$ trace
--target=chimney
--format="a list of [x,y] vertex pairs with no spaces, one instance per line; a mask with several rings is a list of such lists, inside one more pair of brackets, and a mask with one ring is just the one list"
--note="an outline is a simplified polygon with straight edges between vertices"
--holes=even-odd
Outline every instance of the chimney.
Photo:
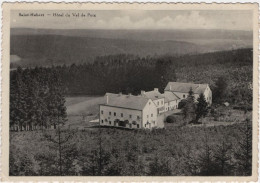
[[109,100],[109,96],[107,94],[106,96],[106,104],[108,104]]
[[154,91],[158,92],[158,88],[154,88]]
[[143,90],[141,90],[141,95],[145,94],[145,91]]
[[130,93],[127,95],[132,96],[132,94]]

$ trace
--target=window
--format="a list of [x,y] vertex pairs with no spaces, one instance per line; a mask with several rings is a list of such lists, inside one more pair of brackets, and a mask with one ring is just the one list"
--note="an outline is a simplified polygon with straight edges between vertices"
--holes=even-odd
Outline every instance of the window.
[[114,112],[114,116],[116,116],[116,112]]
[[111,112],[109,112],[109,115],[111,115]]
[[152,102],[149,102],[149,106],[151,103]]
[[146,128],[146,123],[145,126]]
[[137,116],[137,119],[140,119],[140,116]]
[[105,121],[101,120],[102,123]]
[[110,126],[111,125],[111,121],[109,121]]
[[183,95],[183,98],[185,98],[185,95]]
[[101,114],[103,114],[103,110],[101,110]]
[[123,117],[123,113],[121,113],[121,117]]
[[139,124],[137,124],[137,128],[139,128]]
[[129,115],[129,118],[132,118],[132,115]]
[[153,117],[153,114],[151,114],[151,117]]
[[163,101],[161,101],[162,106],[163,105]]

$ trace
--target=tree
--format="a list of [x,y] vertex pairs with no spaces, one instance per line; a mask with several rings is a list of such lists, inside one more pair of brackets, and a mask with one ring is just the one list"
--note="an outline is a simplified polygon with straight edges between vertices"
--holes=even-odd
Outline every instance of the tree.
[[48,104],[47,108],[49,109],[49,114],[51,125],[53,125],[55,130],[57,125],[64,124],[66,120],[67,115],[66,110],[64,92],[65,89],[64,88],[60,78],[58,75],[58,73],[54,72],[51,81],[50,79],[50,83],[49,94],[47,98]]
[[195,107],[194,94],[192,88],[190,88],[189,94],[186,100],[185,106],[182,109],[183,115],[185,120],[189,122],[190,122],[194,119],[195,115]]
[[[53,143],[54,145],[55,146],[50,146],[52,150],[53,148],[57,153],[58,166],[57,171],[61,177],[65,173],[63,172],[68,171],[68,166],[69,168],[70,166],[71,168],[73,160],[72,162],[71,160],[69,166],[68,165],[68,158],[72,158],[69,156],[68,155],[68,151],[73,151],[74,154],[75,152],[75,151],[74,147],[69,144],[69,139],[70,141],[74,134],[74,131],[70,130],[70,131],[62,129],[62,125],[60,123],[55,131],[55,133],[53,136],[51,133],[53,131],[50,131],[50,133],[45,133],[44,136],[47,140],[48,141]],[[63,169],[63,168],[66,164],[67,167]]]
[[159,78],[157,85],[157,86],[161,92],[162,92],[169,81],[176,81],[176,77],[175,68],[171,60],[167,59],[159,58],[161,59],[156,60],[155,69],[155,73],[157,74],[157,78]]
[[[95,139],[95,144],[92,144],[96,147],[87,153],[86,163],[83,166],[82,174],[85,175],[97,175],[99,176],[106,175],[108,171],[109,172],[112,174],[116,174],[115,172],[119,173],[118,172],[119,170],[114,166],[109,166],[111,155],[105,150],[103,142],[104,139],[102,133],[103,133],[101,128],[99,127],[96,135],[97,135]],[[115,153],[112,154],[115,155]]]
[[195,112],[196,116],[195,121],[195,123],[199,123],[198,122],[201,117],[205,117],[207,115],[208,111],[208,105],[206,101],[205,97],[203,93],[202,93],[198,96],[200,97],[196,100],[198,101]]
[[233,167],[233,165],[231,163],[232,158],[231,155],[231,151],[232,147],[231,144],[228,144],[223,140],[221,145],[217,145],[214,155],[215,160],[214,161],[216,165],[216,173],[219,175],[225,176],[226,175],[230,175],[232,171]]
[[10,125],[11,129],[15,130],[16,131],[22,131],[27,120],[27,116],[28,106],[26,102],[26,98],[28,90],[26,85],[24,81],[23,80],[23,71],[21,67],[18,67],[16,72],[15,73],[11,73],[10,78]]
[[148,175],[157,176],[168,176],[172,175],[172,171],[170,165],[169,167],[169,163],[167,159],[159,158],[158,154],[157,153],[153,160],[149,165],[149,171]]
[[242,128],[239,130],[243,133],[242,135],[242,139],[239,143],[239,145],[237,153],[235,153],[235,157],[238,161],[237,162],[237,169],[239,173],[246,176],[250,176],[252,173],[252,125],[250,120],[248,119],[246,119],[246,121]]
[[227,87],[228,85],[226,81],[226,78],[222,77],[219,77],[216,82],[215,85],[216,85],[213,91],[213,100],[218,103],[219,103],[223,102],[226,92]]
[[212,150],[209,145],[208,142],[208,136],[209,135],[205,134],[204,148],[202,153],[200,154],[198,162],[198,166],[200,170],[199,173],[199,175],[205,176],[209,176],[216,175],[216,169],[213,159]]

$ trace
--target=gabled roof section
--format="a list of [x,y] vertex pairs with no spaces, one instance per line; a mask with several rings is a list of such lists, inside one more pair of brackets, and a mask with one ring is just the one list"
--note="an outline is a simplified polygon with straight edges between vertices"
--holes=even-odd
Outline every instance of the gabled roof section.
[[164,98],[164,95],[159,92],[160,91],[156,91],[152,90],[154,91],[150,91],[143,93],[141,93],[141,96],[152,100],[156,100],[159,99]]
[[108,97],[105,104],[103,104],[103,105],[116,107],[132,109],[137,110],[143,110],[143,109],[149,100],[149,99],[139,96],[130,95],[116,94],[111,93],[107,93],[106,92],[105,97]]
[[197,94],[204,93],[204,92],[206,89],[208,85],[209,84],[201,84],[187,83],[173,82],[169,82],[164,90],[166,91],[179,92],[187,93],[191,90],[189,89],[192,88],[193,92]]
[[165,98],[165,102],[175,101],[181,98],[178,97],[178,96],[171,92],[166,92],[163,94]]

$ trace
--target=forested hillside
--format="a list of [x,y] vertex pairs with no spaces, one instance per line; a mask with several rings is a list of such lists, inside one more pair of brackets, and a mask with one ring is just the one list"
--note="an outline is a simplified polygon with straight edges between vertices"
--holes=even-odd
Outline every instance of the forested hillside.
[[[208,83],[213,91],[214,89],[216,81],[222,76],[227,84],[227,90],[224,91],[227,101],[237,103],[244,101],[252,101],[252,91],[249,86],[252,86],[252,49],[241,49],[239,50],[227,51],[195,55],[189,55],[177,57],[166,56],[158,57],[141,57],[130,55],[114,55],[101,57],[97,57],[93,63],[78,65],[73,63],[70,67],[65,65],[47,68],[35,68],[47,72],[51,72],[55,71],[59,76],[62,82],[65,86],[67,96],[84,95],[102,95],[108,92],[119,92],[137,94],[142,90],[151,90],[156,87],[162,92],[168,81],[178,81],[200,83]],[[17,71],[11,71],[11,81],[12,79],[12,73]]]
[[166,54],[173,55],[181,55],[189,53],[189,54],[202,52],[202,47],[199,46],[192,43],[177,41],[147,41],[135,40],[119,39],[97,38],[71,36],[49,35],[13,35],[11,38],[11,49],[10,54],[15,55],[20,58],[20,61],[12,64],[12,68],[18,65],[24,67],[46,66],[68,64],[74,63],[78,64],[87,63],[92,63],[97,56],[119,54],[134,54],[142,56],[140,57],[151,55],[162,55]]

